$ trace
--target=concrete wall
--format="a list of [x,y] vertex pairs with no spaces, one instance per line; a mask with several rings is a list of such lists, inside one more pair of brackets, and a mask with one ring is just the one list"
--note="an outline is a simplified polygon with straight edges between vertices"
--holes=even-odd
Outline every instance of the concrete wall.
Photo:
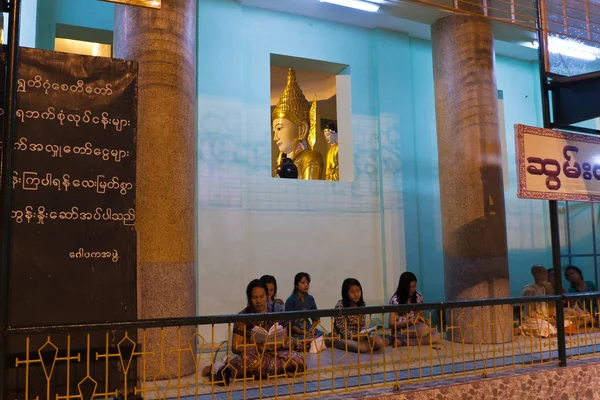
[[[365,29],[245,7],[231,1],[207,0],[199,4],[198,132],[199,152],[198,208],[199,281],[198,300],[200,315],[237,312],[245,305],[244,290],[248,280],[269,272],[279,280],[279,296],[285,299],[292,289],[294,273],[305,270],[313,275],[311,290],[321,308],[332,307],[339,298],[342,279],[352,276],[361,281],[368,304],[387,303],[401,273],[409,269],[419,276],[419,287],[429,301],[444,300],[443,269],[431,45],[428,41],[418,40],[401,33]],[[270,167],[269,62],[271,53],[322,60],[350,66],[355,181],[339,183],[273,180]],[[515,142],[512,131],[513,123],[540,124],[537,64],[498,56],[497,61],[498,87],[503,97],[507,180],[506,196],[512,295],[517,295],[531,279],[529,269],[532,263],[548,263],[550,258],[546,203],[516,199]]]

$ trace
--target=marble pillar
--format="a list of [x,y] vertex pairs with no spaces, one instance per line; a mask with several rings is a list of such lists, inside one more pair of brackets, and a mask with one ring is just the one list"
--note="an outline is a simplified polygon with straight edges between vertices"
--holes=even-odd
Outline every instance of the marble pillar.
[[[161,10],[123,5],[115,5],[114,57],[137,61],[139,65],[137,155],[137,197],[136,226],[138,237],[138,265],[139,315],[142,319],[196,316],[196,172],[197,168],[196,89],[196,5],[197,0],[170,0],[162,2]],[[157,329],[147,330],[146,351],[154,350],[155,355],[148,360],[146,375],[148,379],[177,376],[180,361],[182,375],[194,372],[194,359],[190,351],[172,352],[178,348],[195,347],[194,326],[177,331],[174,327],[161,332]],[[164,356],[164,364],[161,360],[161,351]]]
[[[478,16],[453,14],[436,21],[432,26],[432,38],[440,187],[446,297],[447,301],[506,297],[510,296],[502,162],[497,93],[494,69],[494,51],[491,20]],[[470,343],[509,341],[512,334],[512,307],[489,307],[457,310],[447,314],[454,329],[454,340]]]

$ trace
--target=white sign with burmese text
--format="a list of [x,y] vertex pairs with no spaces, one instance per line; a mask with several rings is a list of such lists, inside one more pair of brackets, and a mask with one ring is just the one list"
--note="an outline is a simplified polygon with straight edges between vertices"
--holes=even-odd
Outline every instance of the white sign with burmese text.
[[516,124],[515,129],[517,155],[518,187],[517,197],[522,198],[554,200],[589,201],[600,201],[600,138],[582,134],[577,134]]

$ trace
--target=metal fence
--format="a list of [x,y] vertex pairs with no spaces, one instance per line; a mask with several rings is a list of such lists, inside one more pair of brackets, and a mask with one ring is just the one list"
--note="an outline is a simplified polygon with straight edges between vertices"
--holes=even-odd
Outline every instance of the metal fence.
[[[535,30],[537,19],[537,6],[535,0],[434,0],[409,0],[411,2],[448,11],[487,17],[493,20],[506,23],[529,30]],[[387,0],[391,4],[402,4],[408,0]]]
[[[568,360],[595,357],[600,350],[600,331],[598,323],[599,294],[531,297],[377,307],[361,307],[303,312],[229,315],[136,321],[122,323],[10,328],[5,332],[9,350],[6,387],[10,388],[9,399],[22,399],[175,398],[222,399],[309,398],[386,387],[398,389],[403,385],[470,375],[489,376],[500,371],[522,369],[543,364],[566,365]],[[286,326],[305,318],[321,319],[319,328],[324,334],[316,343],[314,337],[295,337]],[[276,320],[281,328],[269,336],[256,325],[269,328]],[[406,327],[389,325],[403,316],[411,321]],[[553,312],[556,306],[564,308],[564,321],[557,320]],[[343,333],[352,323],[358,333],[348,337]],[[566,335],[558,334],[556,327],[564,323]],[[317,342],[322,342],[322,350],[315,353]]]
[[600,44],[600,4],[593,1],[585,0],[544,0],[541,5],[543,5],[542,12],[543,29],[547,34],[571,38],[591,44]]

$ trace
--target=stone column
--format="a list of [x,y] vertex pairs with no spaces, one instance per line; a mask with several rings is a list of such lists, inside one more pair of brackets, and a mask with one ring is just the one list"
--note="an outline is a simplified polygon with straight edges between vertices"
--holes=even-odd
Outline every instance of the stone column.
[[[493,31],[490,20],[483,17],[453,14],[436,21],[432,27],[432,38],[438,148],[446,298],[448,301],[505,297],[509,297],[509,281],[501,147],[494,63]],[[512,307],[488,307],[484,308],[454,310],[451,324],[456,327],[453,340],[471,342],[509,342],[511,334]]]
[[[138,263],[139,317],[145,318],[183,317],[196,315],[196,178],[197,156],[196,101],[196,0],[163,0],[161,10],[122,5],[115,5],[114,57],[137,61],[139,65],[137,153],[137,201],[136,226],[138,237]],[[155,351],[155,356],[148,359],[146,379],[176,377],[178,372],[178,356],[181,356],[181,374],[194,373],[194,359],[190,351],[177,353],[172,351],[195,344],[194,327],[180,330],[180,344],[176,328],[165,329],[163,337],[158,329],[147,330],[146,351]],[[164,364],[160,360],[161,351],[164,356]]]

